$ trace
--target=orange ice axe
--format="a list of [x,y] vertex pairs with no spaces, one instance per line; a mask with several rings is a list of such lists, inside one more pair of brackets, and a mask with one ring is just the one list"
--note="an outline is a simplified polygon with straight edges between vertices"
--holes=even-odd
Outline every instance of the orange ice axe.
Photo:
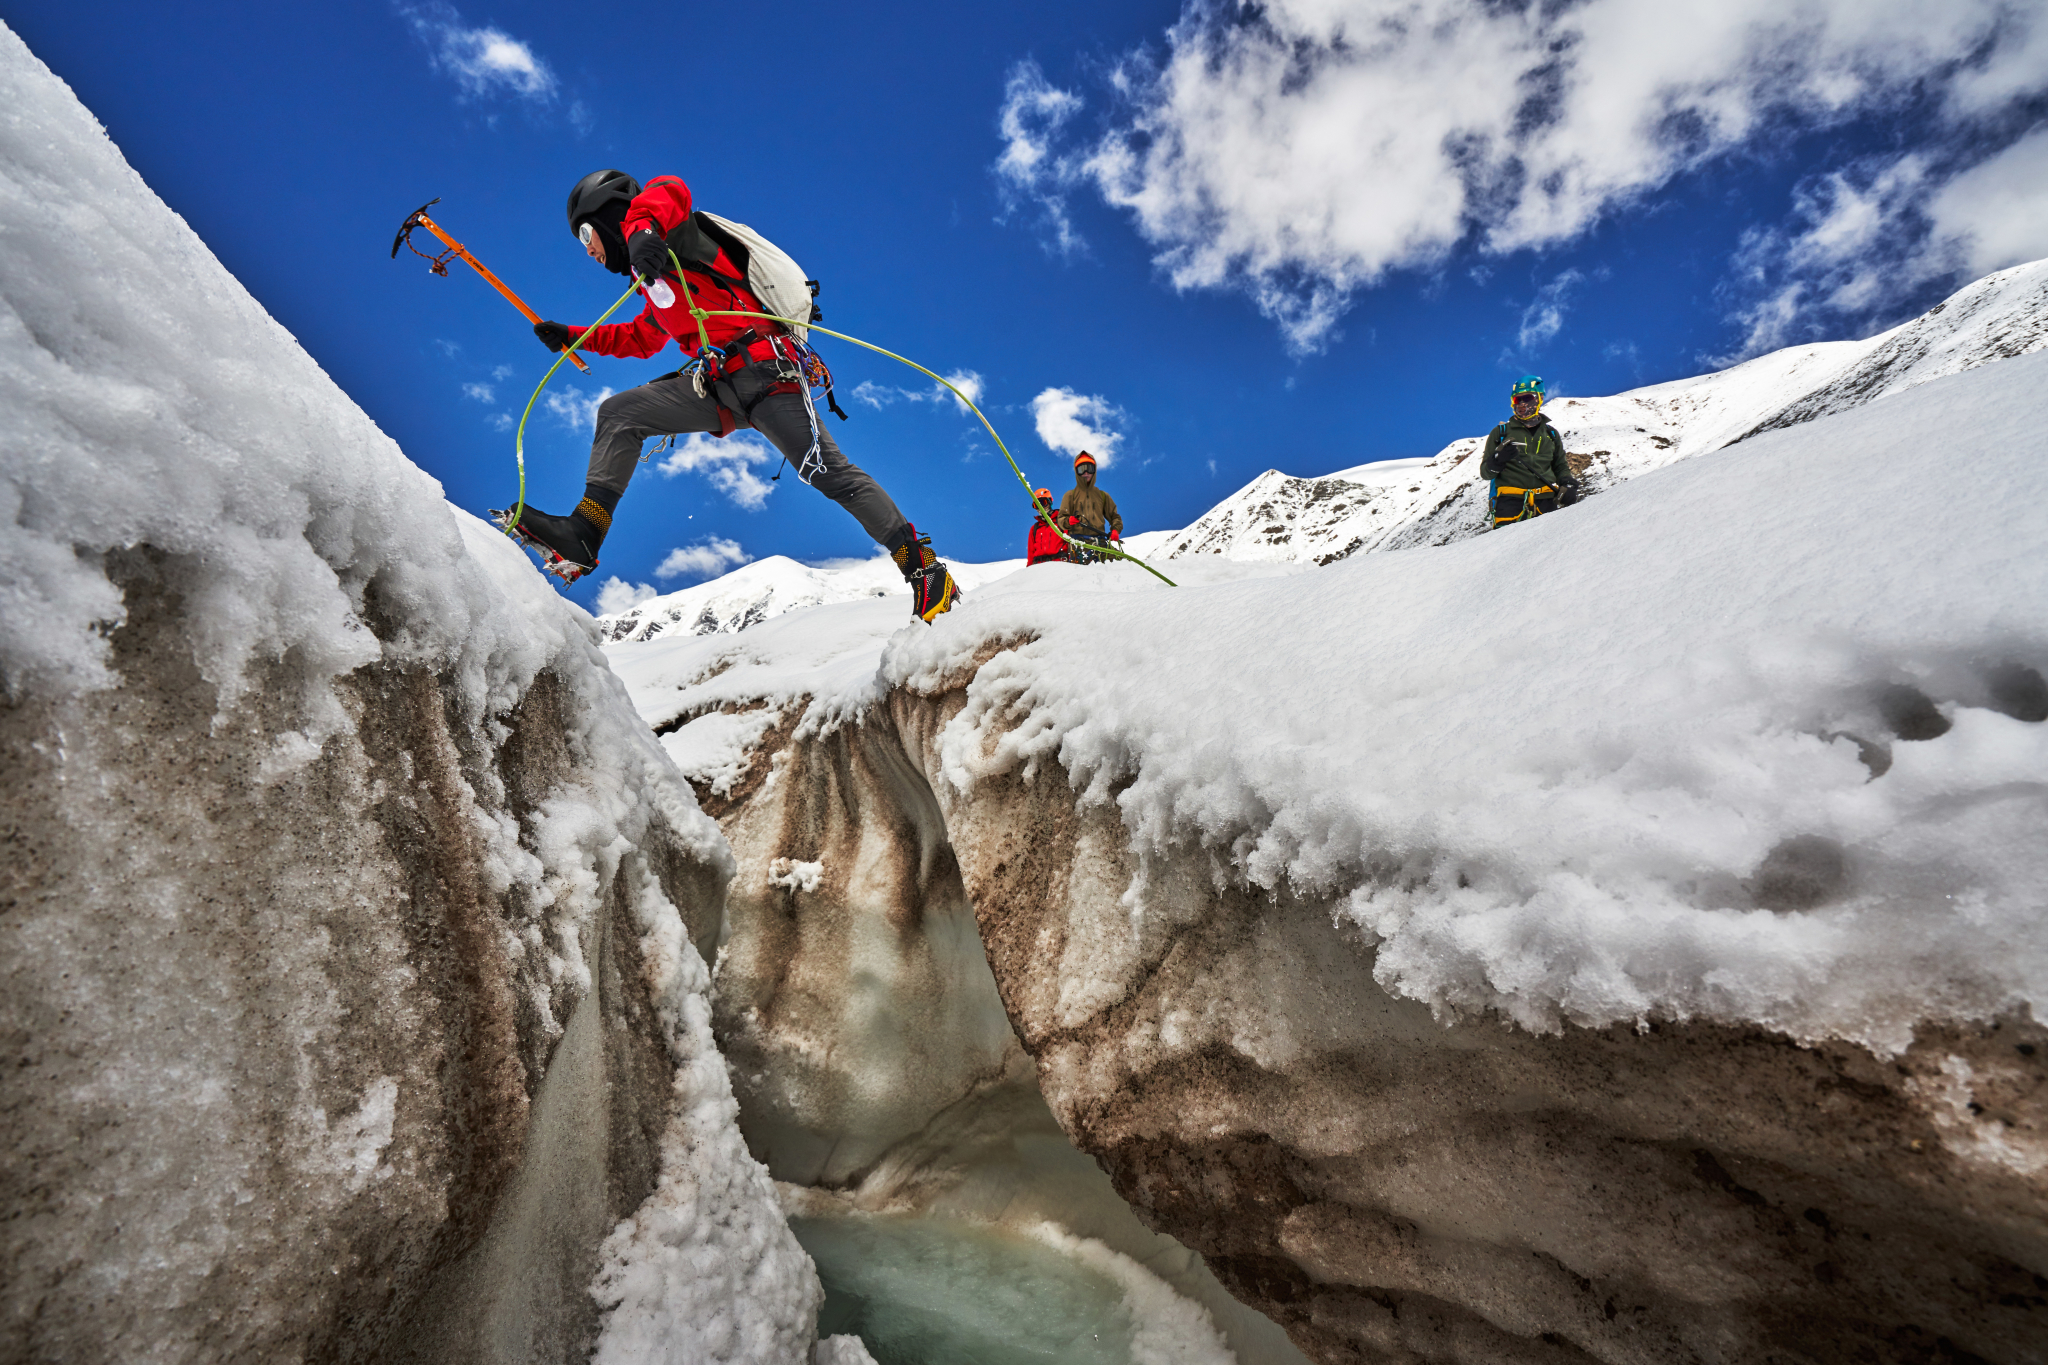
[[[451,256],[457,256],[469,265],[527,318],[530,323],[539,324],[542,320],[539,315],[461,244],[427,216],[426,210],[439,202],[438,196],[406,217],[394,241],[391,254],[394,261],[401,246],[408,247],[428,261],[431,272],[444,278],[447,274],[446,261]],[[425,227],[449,249],[438,256],[428,256],[411,245],[410,236],[416,227]],[[581,356],[572,352],[569,357],[579,370],[588,373],[589,368]]]

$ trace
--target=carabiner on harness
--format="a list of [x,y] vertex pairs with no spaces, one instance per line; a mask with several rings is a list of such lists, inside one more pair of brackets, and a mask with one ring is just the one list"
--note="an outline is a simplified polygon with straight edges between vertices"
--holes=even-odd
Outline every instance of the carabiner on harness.
[[681,373],[689,377],[696,396],[703,398],[710,397],[712,386],[720,376],[721,369],[728,358],[725,350],[706,344],[700,348],[699,353],[683,366]]

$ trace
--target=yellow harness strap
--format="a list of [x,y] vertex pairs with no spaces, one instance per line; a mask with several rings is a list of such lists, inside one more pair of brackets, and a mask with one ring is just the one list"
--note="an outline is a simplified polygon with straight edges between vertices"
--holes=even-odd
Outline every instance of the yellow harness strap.
[[1500,486],[1495,489],[1496,498],[1502,495],[1511,496],[1519,495],[1523,498],[1522,510],[1516,516],[1506,517],[1498,515],[1497,502],[1492,520],[1494,526],[1515,523],[1543,513],[1535,504],[1535,498],[1543,494],[1556,492],[1555,486],[1545,485],[1536,488],[1526,488]]

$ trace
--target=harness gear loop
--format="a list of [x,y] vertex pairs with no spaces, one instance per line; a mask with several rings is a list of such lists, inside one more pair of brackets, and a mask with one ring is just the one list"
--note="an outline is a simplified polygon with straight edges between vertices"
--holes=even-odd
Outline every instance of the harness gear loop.
[[[1544,509],[1536,505],[1536,500],[1545,495],[1556,496],[1559,490],[1553,485],[1546,484],[1535,488],[1523,488],[1496,485],[1493,490],[1490,512],[1493,527],[1512,524],[1545,514]],[[1522,500],[1520,510],[1513,516],[1501,516],[1501,498],[1519,496]]]

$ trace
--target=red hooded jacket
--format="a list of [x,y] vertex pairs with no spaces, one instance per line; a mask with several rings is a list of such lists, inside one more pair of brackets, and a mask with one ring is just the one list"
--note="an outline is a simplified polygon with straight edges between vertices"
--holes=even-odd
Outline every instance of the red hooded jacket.
[[1057,533],[1042,520],[1034,517],[1027,541],[1027,566],[1064,559],[1068,547]]
[[[614,357],[645,358],[659,353],[672,337],[688,354],[695,355],[701,346],[698,325],[688,309],[691,295],[706,310],[735,309],[768,312],[747,289],[733,287],[697,269],[685,267],[686,290],[677,290],[673,306],[662,310],[641,290],[647,306],[635,321],[573,330],[591,333],[580,349]],[[666,236],[692,213],[692,197],[685,183],[675,176],[659,176],[648,182],[627,208],[621,230],[626,241],[645,228]],[[781,325],[758,319],[711,316],[703,326],[711,344],[722,348],[733,338],[750,328],[764,335],[783,332]],[[711,267],[729,277],[739,277],[740,273],[721,248]],[[766,358],[770,350],[764,341],[748,347],[752,359]]]

